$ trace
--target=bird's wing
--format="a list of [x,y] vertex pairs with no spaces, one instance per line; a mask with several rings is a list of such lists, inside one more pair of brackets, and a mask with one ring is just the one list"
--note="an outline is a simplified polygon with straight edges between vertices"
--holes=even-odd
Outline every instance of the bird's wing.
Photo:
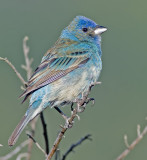
[[68,40],[68,41],[57,43],[54,48],[50,49],[47,54],[43,57],[41,64],[39,65],[30,79],[27,86],[26,91],[19,97],[25,96],[25,98],[23,102],[27,99],[27,97],[35,91],[42,87],[43,87],[63,77],[72,71],[80,67],[88,61],[90,57],[89,54],[89,46],[85,44],[79,43],[75,43],[75,41],[72,41]]

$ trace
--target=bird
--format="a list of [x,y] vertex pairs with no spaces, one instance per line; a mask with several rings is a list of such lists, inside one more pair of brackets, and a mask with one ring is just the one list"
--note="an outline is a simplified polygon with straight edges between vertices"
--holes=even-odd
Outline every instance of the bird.
[[45,109],[48,107],[55,108],[55,106],[57,110],[62,106],[72,103],[81,98],[88,90],[91,85],[97,82],[102,69],[102,63],[101,38],[101,34],[107,30],[107,28],[99,25],[92,20],[86,17],[82,16],[76,16],[73,20],[67,27],[63,29],[59,38],[55,43],[55,45],[49,49],[43,57],[41,62],[32,75],[27,84],[28,84],[26,89],[20,97],[25,97],[23,102],[30,96],[29,106],[26,112],[21,120],[14,130],[10,137],[8,141],[8,146],[13,146],[16,142],[18,138],[27,124]]

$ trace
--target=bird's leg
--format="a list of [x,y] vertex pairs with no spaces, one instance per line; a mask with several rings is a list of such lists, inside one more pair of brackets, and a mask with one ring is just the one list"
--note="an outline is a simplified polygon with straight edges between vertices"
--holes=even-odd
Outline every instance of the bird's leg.
[[[94,98],[88,98],[88,96],[84,103],[87,105],[88,103],[92,101],[92,102],[94,106],[95,100]],[[98,85],[96,84],[101,84],[101,82],[96,82],[90,85],[88,93],[90,93],[91,90],[93,86]]]
[[89,87],[89,89],[86,95],[85,96],[83,92],[82,95],[82,99],[79,99],[75,102],[79,104],[78,111],[79,112],[83,112],[85,109],[87,104],[92,101],[94,105],[95,101],[95,99],[93,98],[88,98],[88,96],[93,86],[98,85],[96,84],[101,84],[101,82],[94,82],[96,83],[92,83]]
[[64,112],[57,107],[56,106],[54,107],[58,112],[59,113],[60,113],[62,117],[66,120],[69,118],[64,114]]
[[55,106],[54,108],[59,112],[64,119],[65,119],[67,128],[71,128],[74,122],[70,123],[69,124],[69,119],[64,113],[64,112],[57,107]]
[[87,98],[87,101],[85,101],[86,105],[90,102],[92,101],[92,105],[94,105],[95,101],[95,99],[93,98]]
[[84,111],[86,107],[86,103],[87,105],[86,100],[88,98],[88,94],[86,95],[85,96],[83,92],[82,94],[82,98],[81,99],[77,99],[76,101],[78,109],[77,108],[77,112],[81,112],[80,113]]
[[96,85],[103,83],[101,82],[95,82],[91,84],[89,88],[89,91],[91,91],[92,87]]
[[71,106],[71,113],[73,111],[73,107],[74,103],[72,101]]

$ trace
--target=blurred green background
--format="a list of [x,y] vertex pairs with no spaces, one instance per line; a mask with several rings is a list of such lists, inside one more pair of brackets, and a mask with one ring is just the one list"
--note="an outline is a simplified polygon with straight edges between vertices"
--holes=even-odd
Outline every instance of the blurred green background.
[[[147,115],[147,64],[147,53],[146,49],[147,45],[147,22],[146,18],[147,14],[147,1],[145,0],[82,0],[24,0],[0,0],[0,56],[8,58],[15,66],[22,75],[26,78],[25,71],[20,68],[20,64],[24,64],[24,59],[22,47],[22,40],[26,35],[29,36],[30,56],[34,58],[33,69],[36,68],[45,52],[52,46],[59,36],[62,29],[67,26],[72,19],[78,15],[83,15],[92,19],[101,25],[108,27],[108,31],[102,35],[103,69],[100,79],[102,85],[94,87],[91,94],[96,100],[94,107],[87,107],[84,113],[80,114],[81,120],[76,120],[73,128],[68,131],[60,145],[62,154],[68,149],[70,145],[89,133],[92,134],[93,142],[87,141],[75,149],[75,153],[71,153],[67,159],[74,160],[113,160],[126,148],[123,139],[124,134],[128,135],[130,144],[136,137],[136,128],[137,124],[141,124],[142,129],[147,123],[145,119]],[[7,141],[11,133],[27,109],[28,103],[21,105],[21,99],[17,98],[22,92],[20,88],[21,83],[8,65],[1,61],[0,64],[0,143],[4,145],[0,150],[0,156],[5,155],[16,147],[7,147]],[[48,109],[44,112],[47,124],[50,143],[52,145],[60,128],[58,124],[63,124],[63,120],[59,114],[53,109]],[[147,138],[146,136],[128,156],[125,160],[147,160]],[[39,119],[37,125],[35,138],[44,148],[44,143],[42,133],[42,127]],[[44,159],[44,155],[34,146],[32,156],[32,160],[37,159]],[[20,144],[26,137],[24,131],[16,145]],[[69,106],[62,109],[69,114]]]

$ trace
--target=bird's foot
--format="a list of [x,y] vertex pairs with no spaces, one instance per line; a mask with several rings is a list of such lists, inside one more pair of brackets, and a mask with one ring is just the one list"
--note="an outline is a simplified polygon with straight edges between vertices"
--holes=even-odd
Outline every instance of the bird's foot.
[[[78,107],[77,112],[81,113],[82,112],[85,110],[87,104],[91,102],[92,102],[92,106],[93,104],[94,106],[95,100],[94,98],[87,98],[85,102],[81,105],[79,105],[80,104],[80,100],[79,100]],[[81,100],[82,100],[82,99],[81,98]]]
[[78,112],[80,113],[84,111],[86,107],[86,103],[85,102],[82,106],[78,105],[77,109],[77,113]]
[[85,100],[86,105],[90,102],[92,102],[92,105],[96,104],[95,103],[95,99],[93,98],[87,98],[86,102]]
[[94,82],[96,83],[92,83],[89,88],[90,92],[93,86],[101,84],[103,82]]
[[70,120],[69,122],[70,118],[67,118],[65,121],[65,128],[69,129],[67,128],[72,128],[72,127],[74,123],[74,121],[70,122]]

